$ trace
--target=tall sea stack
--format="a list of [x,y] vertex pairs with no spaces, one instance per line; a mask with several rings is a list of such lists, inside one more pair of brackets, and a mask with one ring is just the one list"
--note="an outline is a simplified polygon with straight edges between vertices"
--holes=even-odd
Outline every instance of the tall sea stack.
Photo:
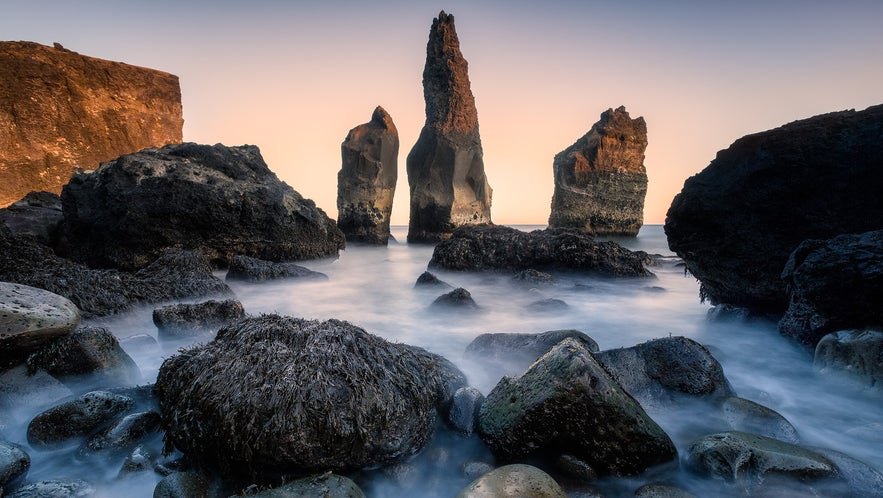
[[388,244],[390,219],[397,178],[397,161],[399,146],[398,133],[391,116],[379,105],[373,113],[371,121],[351,129],[341,146],[342,156],[342,167],[338,175],[338,226],[349,241],[383,245]]
[[156,70],[84,56],[58,46],[50,47],[31,42],[0,42],[0,131],[0,206],[6,206],[33,190],[44,190],[59,194],[77,167],[89,170],[98,168],[100,163],[146,148],[181,142],[183,122],[180,87],[177,76]]
[[555,187],[552,202],[549,226],[575,228],[599,235],[637,235],[643,221],[643,209],[647,186],[646,170],[643,163],[645,150],[648,144],[646,124],[642,116],[632,120],[623,106],[616,109],[608,109],[586,134],[569,147],[555,156],[553,166]]
[[442,11],[432,24],[427,47],[427,57],[423,75],[424,96],[426,105],[426,122],[416,143],[407,158],[407,170],[410,189],[410,217],[408,242],[435,242],[449,238],[454,229],[460,226],[491,223],[490,209],[492,191],[485,177],[476,106],[468,77],[468,64],[460,50],[453,17]]

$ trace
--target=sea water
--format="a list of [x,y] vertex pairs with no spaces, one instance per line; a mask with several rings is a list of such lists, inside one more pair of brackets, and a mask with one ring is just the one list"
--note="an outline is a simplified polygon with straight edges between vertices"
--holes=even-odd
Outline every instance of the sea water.
[[[466,347],[478,334],[500,332],[534,333],[562,329],[577,329],[593,337],[602,349],[625,347],[665,336],[686,336],[708,346],[722,366],[736,393],[778,411],[796,427],[803,445],[830,448],[859,459],[879,469],[883,468],[883,401],[878,394],[861,390],[857,385],[819,375],[813,370],[811,352],[780,337],[771,321],[710,323],[706,317],[710,306],[699,301],[698,284],[668,248],[661,225],[643,226],[638,236],[612,239],[628,248],[660,256],[658,265],[650,267],[655,279],[609,279],[577,274],[557,274],[557,284],[537,287],[514,281],[511,274],[433,271],[442,281],[468,290],[481,310],[475,313],[433,309],[430,304],[445,290],[414,287],[417,277],[427,269],[433,246],[405,244],[407,227],[393,227],[394,238],[387,248],[351,245],[336,258],[301,262],[306,267],[327,274],[328,281],[291,279],[258,284],[228,282],[249,314],[274,313],[320,320],[332,318],[346,320],[388,340],[420,346],[451,360],[467,375],[471,384],[487,395],[502,375],[463,354]],[[356,476],[369,496],[452,496],[469,482],[459,467],[464,460],[493,461],[487,449],[476,439],[443,434],[405,467]],[[41,451],[28,447],[24,428],[39,409],[12,414],[3,436],[26,447],[33,460],[27,481],[65,477],[84,478],[94,483],[101,496],[149,497],[160,477],[151,473],[123,481],[116,480],[120,459],[103,464],[78,460],[73,450]],[[648,412],[672,437],[682,458],[691,440],[710,431],[727,429],[708,425],[713,417],[702,408],[682,407],[676,410],[648,406]],[[699,493],[719,493],[719,489],[681,470],[665,474],[597,484],[609,496],[629,493],[651,477],[671,481]],[[157,335],[151,319],[152,306],[98,322],[122,339],[141,334]],[[127,346],[147,382],[154,380],[162,361],[187,343],[163,343],[161,349]],[[568,307],[549,311],[533,311],[528,305],[547,298],[561,299]],[[543,227],[519,226],[523,231]]]

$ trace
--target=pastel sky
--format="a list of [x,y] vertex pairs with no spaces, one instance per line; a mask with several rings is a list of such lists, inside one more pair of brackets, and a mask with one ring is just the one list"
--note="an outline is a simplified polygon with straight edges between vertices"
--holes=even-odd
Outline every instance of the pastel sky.
[[685,179],[703,169],[717,153],[739,137],[813,115],[850,108],[861,109],[883,102],[883,2],[877,0],[615,1],[340,1],[227,0],[75,1],[2,0],[0,38],[61,44],[82,54],[164,70],[179,76],[183,93],[184,139],[195,143],[258,144],[272,171],[336,219],[336,175],[340,168],[340,145],[350,128],[367,121],[378,104],[392,115],[400,134],[399,180],[392,223],[408,224],[408,193],[405,160],[423,125],[422,73],[429,27],[441,8],[454,15],[477,104],[487,177],[494,191],[492,213],[495,223],[546,223],[552,192],[552,157],[585,133],[605,109],[625,105],[632,117],[643,116],[648,124],[646,223],[662,223],[673,196],[679,192]]

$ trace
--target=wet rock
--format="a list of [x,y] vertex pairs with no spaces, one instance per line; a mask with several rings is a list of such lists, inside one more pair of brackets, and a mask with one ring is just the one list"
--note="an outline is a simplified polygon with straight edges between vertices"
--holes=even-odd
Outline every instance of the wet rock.
[[134,405],[133,399],[127,396],[119,395],[104,391],[92,391],[72,400],[53,407],[39,414],[29,423],[27,431],[27,438],[30,445],[36,449],[48,449],[62,445],[74,439],[86,436],[98,430],[105,424]]
[[299,479],[277,488],[263,491],[250,496],[258,498],[287,498],[291,497],[314,498],[364,498],[364,494],[355,482],[346,477],[330,473]]
[[246,256],[238,255],[233,257],[225,280],[235,280],[253,282],[259,282],[280,279],[327,280],[327,275],[320,272],[313,271],[291,262],[276,263]]
[[465,349],[464,357],[479,363],[483,368],[511,375],[518,375],[528,368],[535,360],[550,350],[557,344],[567,338],[574,338],[583,344],[589,351],[596,352],[600,349],[596,342],[583,332],[576,330],[555,330],[537,334],[523,333],[488,333],[477,336]]
[[129,449],[153,434],[158,434],[160,427],[160,415],[153,411],[146,411],[127,415],[118,420],[97,434],[88,439],[82,449],[82,454]]
[[549,312],[562,311],[568,309],[569,305],[563,300],[554,298],[547,298],[529,303],[526,307],[526,310],[532,312],[546,313]]
[[586,482],[593,482],[597,480],[598,476],[595,470],[586,462],[572,455],[562,454],[555,462],[555,466],[559,471],[568,476]]
[[72,391],[59,381],[44,371],[38,371],[30,375],[25,365],[20,365],[0,373],[0,410],[8,410],[26,407],[43,407],[53,402],[73,395]]
[[651,483],[643,486],[637,489],[634,494],[635,498],[695,498],[697,496],[678,487],[662,484]]
[[829,460],[837,467],[839,476],[849,485],[854,497],[877,498],[883,497],[883,474],[865,463],[842,453],[833,450],[813,447],[811,450]]
[[670,248],[683,258],[689,270],[701,283],[700,294],[714,304],[727,303],[762,311],[784,312],[788,301],[785,282],[779,278],[793,250],[806,239],[827,239],[845,233],[859,233],[883,228],[883,198],[879,194],[879,186],[883,184],[883,142],[879,139],[883,126],[883,106],[878,105],[862,111],[835,112],[793,122],[775,129],[742,137],[724,150],[703,171],[687,180],[668,211],[665,228]]
[[747,399],[735,397],[729,397],[722,401],[721,406],[725,419],[734,431],[746,432],[780,440],[790,443],[799,443],[799,437],[797,431],[791,423],[776,411]]
[[426,107],[426,120],[419,137],[407,158],[407,171],[410,188],[410,213],[408,242],[435,242],[448,238],[453,230],[460,226],[489,223],[492,192],[485,175],[475,100],[470,87],[467,62],[461,53],[453,16],[442,11],[433,21],[427,45],[427,55],[423,75],[423,84]]
[[27,365],[30,372],[42,369],[60,380],[76,382],[79,376],[88,376],[95,384],[105,388],[135,385],[141,381],[141,373],[134,361],[121,347],[115,336],[106,329],[97,327],[86,327],[75,330],[36,352],[28,358]]
[[163,362],[154,391],[160,406],[167,439],[196,462],[218,467],[229,474],[257,477],[276,472],[284,473],[352,469],[398,462],[424,447],[436,424],[437,408],[450,404],[450,396],[465,383],[465,378],[449,361],[418,348],[388,342],[346,322],[332,320],[321,322],[270,315],[244,319],[220,330],[212,342],[189,349]]
[[690,339],[678,336],[656,339],[628,348],[613,349],[600,352],[596,355],[597,359],[617,380],[627,392],[643,403],[652,404],[666,404],[681,395],[714,399],[735,395],[720,365],[707,348]]
[[548,273],[529,268],[516,273],[513,278],[516,282],[532,285],[549,285],[553,284],[557,281],[554,276]]
[[653,275],[643,266],[649,259],[646,253],[630,251],[611,241],[597,242],[589,235],[573,229],[556,229],[536,230],[529,233],[505,226],[476,226],[457,229],[451,238],[440,243],[435,248],[428,267],[460,271],[546,269],[574,270],[615,277],[648,277]]
[[15,283],[0,282],[0,370],[25,361],[29,354],[58,338],[70,332],[80,321],[80,313],[76,305],[66,298],[45,290]]
[[538,468],[529,465],[519,464],[513,464],[498,468],[478,478],[458,494],[456,498],[518,498],[528,496],[532,498],[567,498],[566,494],[553,478]]
[[0,489],[14,485],[22,478],[26,475],[30,467],[30,457],[22,448],[17,445],[4,441],[0,441]]
[[409,462],[399,462],[383,467],[381,471],[384,476],[388,478],[400,488],[413,488],[418,482],[420,478],[420,471],[415,465]]
[[555,187],[549,221],[549,227],[575,228],[601,235],[636,235],[643,222],[643,209],[647,186],[646,170],[643,163],[647,140],[646,123],[642,117],[631,119],[625,108],[621,106],[615,110],[611,108],[601,114],[600,120],[582,137],[572,145],[555,156],[553,166]]
[[635,475],[653,466],[668,462],[676,458],[676,450],[670,438],[644,411],[640,406],[595,359],[593,355],[581,342],[570,338],[562,341],[539,359],[519,378],[504,377],[488,395],[480,411],[479,433],[497,457],[505,461],[522,458],[535,453],[569,454],[584,461],[602,475]]
[[153,350],[159,350],[159,344],[153,336],[146,334],[137,334],[119,340],[121,346],[126,350],[132,351]]
[[19,200],[0,210],[0,224],[5,224],[14,235],[28,235],[41,244],[53,247],[57,245],[60,232],[60,227],[63,217],[60,197],[53,193],[42,191],[38,192],[32,191]]
[[436,276],[430,272],[426,271],[419,276],[415,283],[415,287],[436,287],[447,288],[454,289],[451,285],[441,280]]
[[195,336],[218,328],[244,317],[245,312],[241,302],[234,300],[211,300],[192,304],[176,304],[164,306],[153,311],[152,318],[158,330],[158,338],[165,339]]
[[255,146],[225,147],[184,143],[128,154],[103,164],[94,172],[75,175],[64,188],[61,196],[65,218],[64,225],[72,259],[94,267],[134,270],[145,266],[171,247],[200,252],[211,260],[229,264],[234,255],[240,254],[272,261],[289,261],[335,255],[344,245],[343,235],[332,220],[310,200],[304,198],[282,181],[269,169]]
[[341,146],[342,156],[342,167],[338,175],[338,194],[337,198],[338,216],[337,223],[348,241],[384,245],[388,244],[390,218],[397,179],[397,164],[399,145],[398,133],[390,115],[379,105],[373,112],[371,121],[351,129]]
[[437,308],[454,308],[459,309],[476,310],[480,308],[467,290],[462,288],[458,288],[450,292],[442,295],[435,299],[432,304],[432,307]]
[[156,486],[153,493],[153,498],[207,498],[211,495],[211,482],[203,475],[196,472],[175,472],[163,478]]
[[455,429],[468,435],[471,435],[477,423],[479,410],[484,400],[484,396],[474,387],[468,386],[459,389],[454,393],[450,410],[449,410],[447,419],[450,425]]
[[78,479],[53,479],[51,480],[45,480],[23,486],[11,493],[4,495],[7,498],[85,498],[97,495],[94,487],[86,481]]
[[124,461],[122,466],[118,474],[118,478],[125,478],[135,474],[147,472],[153,472],[156,460],[152,452],[143,445],[137,445],[129,454]]
[[883,332],[876,330],[843,330],[824,336],[815,349],[814,364],[815,369],[823,374],[836,373],[844,374],[860,381],[866,386],[883,390]]

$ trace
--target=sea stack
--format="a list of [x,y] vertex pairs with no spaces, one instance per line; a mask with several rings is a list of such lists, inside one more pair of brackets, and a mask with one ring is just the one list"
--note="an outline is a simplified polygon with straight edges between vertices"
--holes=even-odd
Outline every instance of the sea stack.
[[407,170],[410,189],[410,217],[408,242],[435,242],[449,238],[454,229],[461,226],[491,223],[490,209],[492,192],[485,175],[476,106],[468,77],[468,64],[460,50],[453,17],[442,10],[432,25],[427,46],[427,57],[423,75],[426,121],[417,141],[407,158]]
[[576,228],[598,235],[637,235],[643,221],[643,209],[647,186],[646,170],[643,163],[648,142],[646,124],[642,116],[632,120],[624,106],[614,109],[608,109],[586,134],[569,147],[555,156],[553,166],[555,190],[553,195],[549,227]]
[[350,130],[341,147],[342,157],[342,167],[338,175],[338,195],[337,199],[338,215],[337,223],[348,241],[384,245],[388,244],[390,219],[397,178],[397,161],[399,146],[398,133],[391,116],[379,105],[374,111],[370,122],[358,126]]
[[43,190],[59,194],[77,167],[88,170],[96,169],[100,163],[146,148],[181,142],[183,122],[180,86],[177,76],[156,70],[84,56],[57,45],[50,47],[31,42],[0,42],[0,129],[4,130],[0,137],[0,206],[6,206],[24,197],[28,192]]

